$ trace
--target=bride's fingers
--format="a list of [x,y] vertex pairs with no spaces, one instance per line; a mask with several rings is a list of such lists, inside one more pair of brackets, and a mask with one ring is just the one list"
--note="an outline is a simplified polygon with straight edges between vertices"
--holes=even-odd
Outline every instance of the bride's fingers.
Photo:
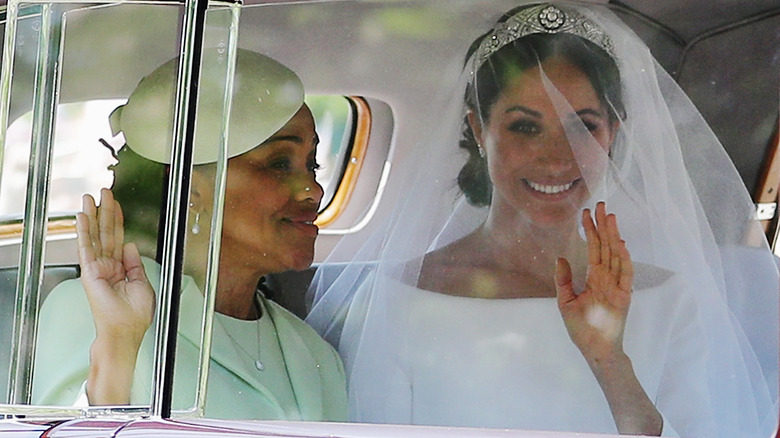
[[620,249],[622,244],[617,222],[617,217],[613,214],[609,214],[606,219],[606,230],[607,238],[611,251],[610,250],[612,256],[611,261],[610,268],[612,272],[617,273],[621,270],[621,253]]
[[600,249],[601,245],[595,225],[591,216],[590,209],[584,209],[582,213],[582,224],[585,232],[588,250],[588,259],[589,265],[594,266],[601,263],[601,251]]
[[570,265],[565,258],[559,258],[556,263],[555,276],[555,281],[557,300],[559,308],[562,309],[569,303],[577,299],[577,295],[574,293],[572,281],[572,274]]
[[611,262],[611,254],[609,238],[607,230],[606,208],[604,201],[597,202],[595,218],[596,216],[596,228],[600,242],[601,262],[607,264]]
[[633,273],[634,275],[633,263],[631,259],[630,254],[626,246],[625,241],[621,240],[620,242],[619,249],[621,263],[620,274],[618,280],[618,285],[620,289],[627,291],[631,291],[633,286]]
[[622,262],[618,247],[612,247],[610,263],[609,269],[611,273],[614,277],[618,277],[620,275],[622,268]]

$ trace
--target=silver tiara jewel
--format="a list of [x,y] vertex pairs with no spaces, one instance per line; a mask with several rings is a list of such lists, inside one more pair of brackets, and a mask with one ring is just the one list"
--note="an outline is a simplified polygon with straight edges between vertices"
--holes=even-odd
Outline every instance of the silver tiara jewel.
[[563,33],[573,34],[592,42],[601,48],[612,58],[616,59],[613,43],[609,36],[599,27],[590,20],[574,9],[557,7],[549,4],[539,4],[522,10],[494,28],[481,42],[474,58],[472,74],[476,73],[483,63],[493,54],[506,45],[527,35],[542,33],[550,34]]

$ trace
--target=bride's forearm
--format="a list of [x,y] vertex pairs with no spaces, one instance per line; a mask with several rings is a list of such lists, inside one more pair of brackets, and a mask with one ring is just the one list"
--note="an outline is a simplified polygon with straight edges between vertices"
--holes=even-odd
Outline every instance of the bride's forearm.
[[141,344],[119,340],[110,340],[97,337],[90,348],[90,362],[88,379],[86,385],[87,394],[90,405],[123,405],[130,404],[130,396],[137,355]]
[[629,357],[623,353],[619,353],[612,356],[599,359],[589,359],[588,362],[606,397],[618,430],[620,434],[656,436],[660,436],[663,428],[663,420],[659,411],[657,410],[638,380]]

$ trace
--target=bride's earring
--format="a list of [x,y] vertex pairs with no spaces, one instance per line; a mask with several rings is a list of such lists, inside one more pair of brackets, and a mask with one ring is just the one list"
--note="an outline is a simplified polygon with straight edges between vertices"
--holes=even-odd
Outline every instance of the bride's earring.
[[480,157],[484,159],[485,157],[485,152],[481,144],[477,144],[478,152]]
[[195,221],[191,231],[195,235],[199,234],[199,233],[201,230],[199,223],[199,217],[200,213],[196,213]]

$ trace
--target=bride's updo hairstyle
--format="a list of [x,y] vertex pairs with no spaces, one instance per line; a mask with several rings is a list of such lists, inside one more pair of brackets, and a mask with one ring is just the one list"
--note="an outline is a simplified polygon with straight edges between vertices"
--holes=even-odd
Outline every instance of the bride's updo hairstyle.
[[[473,42],[467,54],[467,68],[474,56],[483,57],[467,86],[465,100],[468,109],[479,115],[479,119],[485,122],[489,119],[491,108],[508,84],[525,71],[538,66],[547,59],[559,57],[578,67],[588,78],[601,102],[608,110],[611,121],[625,119],[625,110],[622,99],[620,74],[615,61],[603,48],[589,40],[561,29],[558,33],[531,33],[509,42],[484,58],[484,53],[485,39],[494,38],[496,30],[492,30]],[[492,194],[492,185],[485,157],[480,154],[479,148],[466,116],[459,145],[468,152],[468,160],[459,173],[457,181],[461,190],[472,205],[481,207],[490,205]],[[494,28],[499,28],[509,20],[529,9],[538,9],[539,5],[526,5],[507,12],[498,22]]]

